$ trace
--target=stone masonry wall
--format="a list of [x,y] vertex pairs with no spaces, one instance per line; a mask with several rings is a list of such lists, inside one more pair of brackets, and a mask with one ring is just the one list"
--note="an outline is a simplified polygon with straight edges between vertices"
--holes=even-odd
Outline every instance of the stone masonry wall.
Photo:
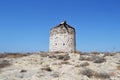
[[67,25],[67,24],[62,25],[61,23],[60,25],[56,27],[51,29],[50,33],[50,37],[49,50],[51,52],[75,52],[76,48],[76,44],[75,40],[76,42],[75,37],[75,30]]

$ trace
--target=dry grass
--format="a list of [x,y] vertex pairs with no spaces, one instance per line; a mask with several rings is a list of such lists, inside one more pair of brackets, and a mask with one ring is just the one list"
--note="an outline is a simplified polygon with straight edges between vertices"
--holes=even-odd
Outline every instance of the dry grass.
[[95,60],[92,61],[95,63],[102,63],[106,61],[107,60],[103,57],[96,57]]
[[79,60],[84,61],[93,61],[95,63],[102,63],[106,61],[107,60],[103,57],[96,56],[96,54],[94,55],[84,55],[80,56]]
[[9,61],[5,60],[1,60],[0,63],[0,68],[4,68],[10,66],[11,65]]
[[76,64],[75,67],[85,67],[91,65],[87,62],[84,62],[80,64]]
[[93,70],[87,68],[83,70],[80,72],[82,75],[85,75],[90,78],[93,76],[94,72]]
[[50,72],[53,70],[49,67],[45,67],[40,69],[42,70]]
[[90,61],[93,59],[91,58],[93,57],[89,56],[83,55],[85,56],[80,56],[79,60],[84,61],[82,60]]
[[16,53],[7,53],[5,54],[0,54],[0,58],[18,58],[26,56],[28,56],[28,54],[24,54]]
[[59,77],[59,73],[57,72],[55,72],[50,75],[53,76],[55,78]]
[[14,53],[7,53],[3,54],[0,54],[0,59],[1,57],[0,62],[0,68],[4,68],[10,66],[11,65],[10,61],[3,59],[6,58],[19,58],[24,57],[29,55],[31,54],[26,54]]
[[87,62],[83,62],[85,63],[81,63],[80,66],[81,67],[89,66],[89,63]]
[[75,51],[75,54],[81,54],[83,53],[79,51]]
[[92,61],[96,59],[98,57],[96,55],[92,55],[88,54],[89,55],[84,55],[80,56],[79,60]]
[[109,74],[104,72],[105,73],[96,73],[95,72],[94,77],[103,79],[107,79],[111,77],[110,76]]
[[59,64],[71,64],[67,61],[63,61]]
[[101,52],[94,51],[89,54],[98,55],[101,54],[99,53]]
[[41,53],[40,54],[41,57],[46,57],[50,55],[47,53],[43,53],[45,52]]
[[27,70],[22,69],[20,72],[22,73],[27,72]]
[[67,54],[63,54],[65,55],[57,55],[57,57],[56,58],[60,60],[65,60],[63,61],[68,60],[70,59],[70,56]]
[[108,53],[104,53],[104,57],[108,56],[112,56],[116,55],[116,53],[112,53],[106,52]]
[[80,72],[82,75],[85,75],[90,78],[93,77],[101,79],[110,79],[110,75],[109,74],[104,72],[100,73],[97,72],[92,70],[93,69],[86,68]]
[[120,70],[120,66],[117,66],[117,70]]
[[66,61],[67,60],[71,59],[70,58],[69,54],[51,54],[50,53],[49,58],[53,58]]

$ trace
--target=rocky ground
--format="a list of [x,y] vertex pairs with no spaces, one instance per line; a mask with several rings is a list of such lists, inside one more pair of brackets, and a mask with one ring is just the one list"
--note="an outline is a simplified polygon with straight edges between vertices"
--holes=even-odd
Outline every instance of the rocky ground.
[[90,54],[74,53],[68,53],[70,54],[64,53],[47,53],[43,52],[45,53],[24,54],[18,54],[20,55],[14,54],[0,55],[0,80],[120,80],[120,53],[114,53],[116,54],[110,53],[105,53],[107,54],[99,53],[95,52]]

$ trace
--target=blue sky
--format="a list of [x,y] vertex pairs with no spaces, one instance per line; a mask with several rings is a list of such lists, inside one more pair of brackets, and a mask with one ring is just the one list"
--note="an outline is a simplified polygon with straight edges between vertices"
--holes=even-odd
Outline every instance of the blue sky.
[[48,51],[49,49],[49,34],[50,28],[54,27],[63,21],[66,20],[69,25],[73,26],[76,30],[76,36],[77,50],[86,52],[93,51],[120,51],[120,4],[120,0],[0,0],[0,52],[25,52],[44,51]]

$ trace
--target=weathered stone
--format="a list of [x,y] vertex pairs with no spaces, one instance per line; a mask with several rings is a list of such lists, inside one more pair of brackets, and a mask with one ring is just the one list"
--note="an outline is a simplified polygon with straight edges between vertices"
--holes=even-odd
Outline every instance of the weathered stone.
[[76,50],[76,44],[75,33],[75,29],[69,25],[65,22],[62,22],[62,23],[55,27],[50,30],[50,44],[49,51],[52,52],[75,52]]

